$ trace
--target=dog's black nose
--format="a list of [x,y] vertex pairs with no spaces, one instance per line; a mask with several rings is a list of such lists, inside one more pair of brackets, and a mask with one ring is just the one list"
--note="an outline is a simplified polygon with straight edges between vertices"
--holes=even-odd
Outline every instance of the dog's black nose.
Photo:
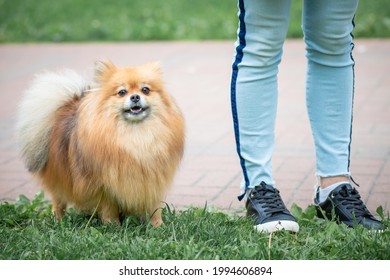
[[140,96],[137,94],[133,94],[130,96],[130,100],[135,103],[140,101]]

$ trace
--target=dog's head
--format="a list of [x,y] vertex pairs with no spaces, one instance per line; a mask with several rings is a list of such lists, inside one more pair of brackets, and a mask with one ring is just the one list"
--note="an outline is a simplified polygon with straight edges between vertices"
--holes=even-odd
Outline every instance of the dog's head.
[[108,61],[98,61],[95,65],[95,80],[99,88],[101,105],[105,112],[110,115],[120,116],[124,120],[131,123],[139,123],[156,114],[162,114],[168,111],[170,106],[170,101],[168,96],[163,87],[162,72],[159,63],[150,63],[135,67],[128,67],[120,68]]

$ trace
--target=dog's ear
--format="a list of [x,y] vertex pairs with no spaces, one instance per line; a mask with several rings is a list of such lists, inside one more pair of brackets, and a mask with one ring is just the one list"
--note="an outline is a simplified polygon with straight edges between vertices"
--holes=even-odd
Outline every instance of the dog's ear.
[[144,70],[149,72],[150,73],[159,76],[160,78],[163,74],[162,68],[160,62],[156,61],[154,62],[150,62],[145,64],[141,66]]
[[95,62],[95,81],[98,82],[98,83],[106,80],[116,68],[116,66],[109,60],[99,60]]

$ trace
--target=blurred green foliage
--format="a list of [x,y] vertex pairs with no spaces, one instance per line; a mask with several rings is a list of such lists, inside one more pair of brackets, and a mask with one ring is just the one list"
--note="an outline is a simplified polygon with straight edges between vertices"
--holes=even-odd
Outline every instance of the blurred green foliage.
[[[129,41],[160,40],[208,40],[235,39],[237,26],[237,7],[236,0],[167,0],[163,1],[157,0],[63,0],[59,1],[41,0],[36,1],[24,0],[0,0],[0,42],[42,42]],[[356,15],[356,24],[355,32],[356,37],[390,37],[390,0],[373,0],[371,1],[361,1]],[[291,12],[291,20],[288,37],[293,38],[302,37],[301,24],[301,13],[303,0],[293,0]]]

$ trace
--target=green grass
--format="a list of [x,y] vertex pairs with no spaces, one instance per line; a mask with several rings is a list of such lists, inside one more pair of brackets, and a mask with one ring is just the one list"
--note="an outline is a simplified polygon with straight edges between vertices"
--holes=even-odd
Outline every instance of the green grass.
[[[36,1],[14,0],[0,0],[0,42],[24,42],[117,41],[166,40],[206,40],[235,39],[237,26],[237,9],[236,0],[168,0],[164,1],[158,0],[82,0],[64,0],[60,1],[42,0]],[[357,38],[368,37],[390,37],[390,0],[376,0],[374,1],[361,1],[356,15],[356,23],[355,34]],[[291,20],[288,37],[302,37],[301,24],[301,18],[302,0],[293,0],[291,12]]]
[[[164,259],[195,260],[266,259],[311,260],[315,259],[390,260],[390,231],[388,230],[381,234],[374,234],[359,226],[354,229],[315,217],[315,210],[312,205],[303,210],[296,205],[292,206],[292,212],[296,216],[301,227],[299,234],[293,234],[286,232],[278,232],[272,235],[260,234],[254,231],[252,222],[244,217],[236,215],[230,215],[217,211],[212,211],[206,208],[192,208],[181,211],[177,211],[168,206],[163,210],[165,224],[157,229],[132,217],[126,218],[121,227],[113,225],[103,225],[99,219],[94,218],[89,222],[90,216],[78,213],[70,208],[64,218],[59,224],[55,219],[48,204],[40,193],[31,201],[22,196],[13,204],[4,203],[0,204],[0,259],[51,259],[98,259],[117,260],[128,259],[149,260]],[[385,225],[390,226],[390,217],[383,217]],[[383,211],[379,207],[378,211],[383,216]]]

